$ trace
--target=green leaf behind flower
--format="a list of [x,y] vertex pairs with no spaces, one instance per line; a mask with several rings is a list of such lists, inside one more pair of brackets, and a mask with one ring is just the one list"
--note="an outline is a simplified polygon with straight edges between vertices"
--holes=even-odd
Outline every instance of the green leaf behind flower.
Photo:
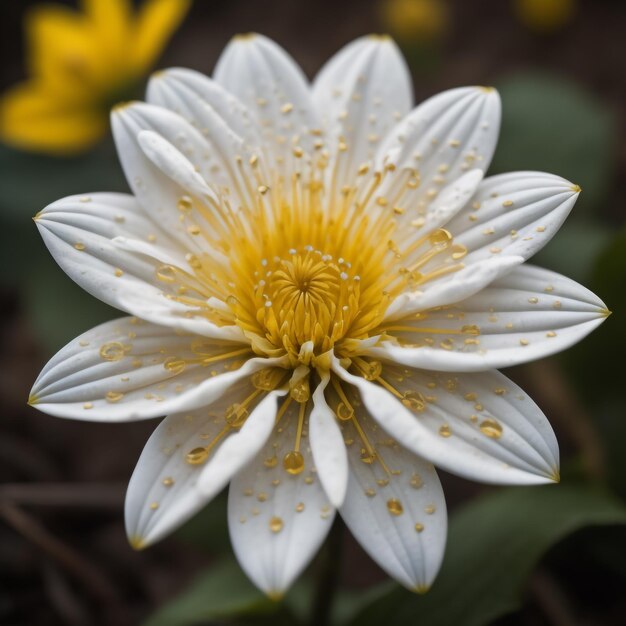
[[497,84],[503,103],[501,134],[491,171],[496,173],[520,170],[541,170],[560,175],[583,188],[578,207],[581,212],[596,207],[606,198],[612,176],[617,133],[615,120],[611,110],[600,101],[574,82],[560,76],[540,73],[523,73],[502,79]]
[[405,626],[409,624],[426,624],[430,626],[482,626],[520,607],[520,596],[527,578],[536,563],[549,548],[568,535],[587,526],[626,524],[626,507],[608,493],[586,486],[560,485],[554,486],[506,489],[473,502],[453,517],[450,528],[448,547],[441,571],[431,590],[425,596],[416,596],[398,587],[362,610],[351,623],[352,626]]

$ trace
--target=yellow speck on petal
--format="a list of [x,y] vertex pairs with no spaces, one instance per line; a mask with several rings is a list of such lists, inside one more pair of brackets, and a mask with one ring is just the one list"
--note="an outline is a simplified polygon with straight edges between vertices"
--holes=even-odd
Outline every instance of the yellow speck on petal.
[[273,590],[267,592],[267,596],[271,601],[278,602],[283,599],[284,593],[284,592]]
[[141,550],[145,548],[146,544],[144,538],[138,535],[133,535],[128,537],[129,545],[135,550]]
[[418,584],[411,590],[415,592],[415,593],[419,595],[423,595],[427,593],[430,589],[430,586],[426,584]]
[[571,190],[575,193],[581,193],[582,190],[580,186],[576,184],[574,185],[572,185]]
[[36,394],[30,394],[28,398],[27,404],[31,406],[32,406],[36,405],[39,401],[38,396],[37,398]]

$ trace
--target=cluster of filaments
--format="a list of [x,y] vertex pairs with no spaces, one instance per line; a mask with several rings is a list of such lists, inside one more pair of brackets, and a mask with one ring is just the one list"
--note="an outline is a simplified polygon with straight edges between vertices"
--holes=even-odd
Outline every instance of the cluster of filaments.
[[292,158],[303,166],[293,171],[288,181],[275,170],[267,172],[259,157],[236,158],[235,189],[222,188],[215,196],[182,196],[178,203],[180,218],[195,248],[187,255],[188,269],[165,265],[157,268],[157,279],[169,285],[166,296],[189,306],[218,325],[237,324],[243,331],[257,354],[269,356],[287,355],[295,365],[304,345],[316,356],[332,349],[339,356],[349,356],[352,341],[377,335],[389,303],[403,291],[415,291],[432,279],[460,269],[466,248],[453,242],[451,234],[443,228],[425,233],[423,200],[419,210],[409,204],[420,183],[418,170],[397,171],[390,164],[381,171],[371,171],[365,164],[356,171],[354,185],[337,188],[335,172],[341,165],[341,149],[331,172],[327,153],[307,158],[301,147],[295,147]]
[[[268,170],[258,155],[235,159],[234,189],[221,188],[214,196],[181,196],[178,205],[181,223],[196,244],[187,256],[188,269],[165,265],[157,268],[157,278],[166,285],[165,296],[190,306],[217,325],[238,324],[250,342],[250,347],[205,356],[208,365],[222,358],[257,355],[286,358],[285,367],[264,369],[252,377],[254,391],[242,401],[227,407],[224,428],[209,444],[190,450],[185,457],[189,464],[203,464],[213,447],[230,431],[241,427],[263,393],[282,387],[290,390],[277,412],[278,425],[295,402],[298,411],[289,412],[290,419],[298,419],[293,448],[281,461],[287,474],[300,474],[305,467],[301,447],[311,403],[311,388],[319,382],[315,368],[328,369],[328,362],[318,358],[330,351],[349,362],[352,371],[386,388],[408,408],[416,412],[424,411],[428,400],[417,391],[400,392],[384,374],[381,362],[358,357],[357,340],[393,333],[394,325],[383,321],[388,304],[403,291],[415,291],[434,278],[459,270],[467,249],[453,242],[451,234],[443,228],[427,232],[424,201],[417,208],[410,203],[420,184],[418,170],[396,171],[391,164],[382,171],[372,171],[366,164],[357,169],[354,185],[338,187],[336,181],[347,148],[341,139],[336,159],[332,160],[318,137],[310,155],[296,144],[288,157],[294,166],[288,180],[280,174],[281,166]],[[341,380],[331,373],[327,395],[332,394],[331,406],[339,422],[358,436],[363,463],[378,463],[390,477],[391,472],[357,418],[358,397],[351,397]],[[402,504],[394,500],[389,508],[392,514],[402,514]],[[186,359],[176,358],[168,367],[184,367]]]

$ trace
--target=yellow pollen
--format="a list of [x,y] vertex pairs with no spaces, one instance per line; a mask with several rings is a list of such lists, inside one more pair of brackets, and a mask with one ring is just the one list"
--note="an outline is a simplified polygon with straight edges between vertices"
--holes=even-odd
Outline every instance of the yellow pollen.
[[[389,163],[380,172],[369,163],[358,165],[352,180],[340,181],[347,156],[341,151],[346,139],[340,139],[335,160],[323,146],[309,148],[301,137],[293,139],[285,159],[297,165],[297,171],[287,177],[280,167],[274,170],[259,156],[237,157],[231,167],[241,174],[233,189],[225,188],[212,198],[181,195],[176,202],[182,229],[194,237],[196,248],[186,256],[186,268],[162,264],[154,271],[166,298],[185,304],[217,326],[237,325],[250,343],[250,353],[267,357],[286,357],[285,367],[294,369],[300,365],[328,370],[330,360],[319,358],[331,350],[339,359],[353,357],[355,342],[384,334],[383,320],[389,304],[400,294],[419,290],[425,283],[462,268],[467,248],[454,242],[450,232],[442,228],[420,233],[412,227],[411,205],[403,196],[419,186],[420,171],[402,172]],[[283,383],[280,373],[255,374],[255,388],[268,391]],[[290,397],[298,403],[307,403],[310,393],[307,381],[289,386]],[[182,372],[193,360],[170,357],[163,366],[174,375]],[[122,358],[128,351],[117,346],[104,351],[103,360]],[[298,108],[293,103],[279,102],[286,124]],[[379,380],[379,362],[368,362],[365,375],[371,380]],[[340,419],[350,419],[342,408]],[[200,362],[207,366],[212,355]]]

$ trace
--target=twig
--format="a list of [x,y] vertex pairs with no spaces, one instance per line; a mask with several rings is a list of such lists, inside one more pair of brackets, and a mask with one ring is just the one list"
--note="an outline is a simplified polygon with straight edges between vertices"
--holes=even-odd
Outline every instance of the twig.
[[576,620],[573,608],[570,608],[567,598],[556,581],[548,572],[539,570],[532,577],[530,583],[530,589],[537,603],[547,618],[550,624],[554,626],[576,626],[581,623]]
[[125,487],[124,483],[88,483],[84,484],[78,483],[17,483],[0,485],[0,501],[8,501],[23,505],[110,509],[119,510],[123,504]]
[[93,622],[82,603],[76,596],[59,570],[50,560],[45,560],[42,565],[42,571],[47,594],[51,604],[56,610],[63,623],[69,626],[86,626]]
[[53,535],[35,519],[14,504],[5,501],[0,503],[0,517],[14,529],[52,558],[69,573],[73,576],[98,600],[104,604],[116,603],[117,598],[116,591],[107,579],[88,561],[77,552]]

